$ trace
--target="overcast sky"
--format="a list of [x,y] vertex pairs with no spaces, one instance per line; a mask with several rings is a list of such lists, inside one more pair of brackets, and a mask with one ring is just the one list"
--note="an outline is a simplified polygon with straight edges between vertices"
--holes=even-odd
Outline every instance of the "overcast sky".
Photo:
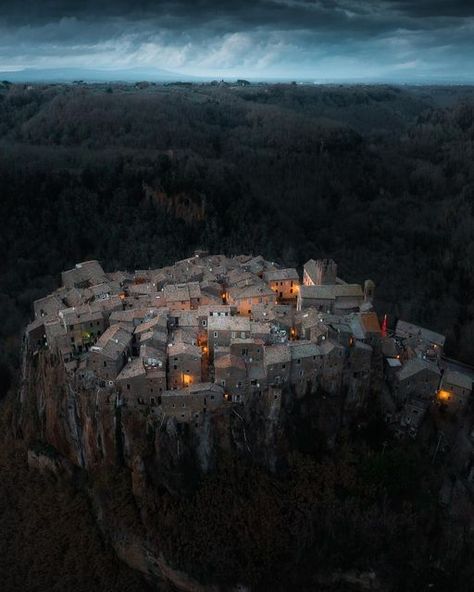
[[139,68],[143,70],[164,69],[183,74],[220,78],[241,77],[257,78],[280,77],[321,80],[370,79],[385,79],[413,81],[474,80],[474,0],[167,0],[0,0],[0,71],[24,68],[91,68],[118,69]]

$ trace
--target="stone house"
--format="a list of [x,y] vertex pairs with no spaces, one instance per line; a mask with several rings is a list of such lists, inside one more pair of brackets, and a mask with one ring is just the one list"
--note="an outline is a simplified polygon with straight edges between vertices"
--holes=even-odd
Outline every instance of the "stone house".
[[332,285],[304,285],[300,287],[297,300],[297,310],[304,310],[308,308],[313,307],[322,312],[341,314],[346,314],[352,312],[358,312],[364,299],[363,291],[359,284],[336,284]]
[[264,353],[264,342],[260,339],[250,338],[246,339],[236,338],[230,342],[230,353],[233,355],[242,357],[248,365],[255,364],[259,364],[263,363]]
[[303,277],[303,285],[307,286],[318,285],[331,285],[336,284],[337,276],[337,264],[331,259],[319,259],[317,260],[311,259],[304,264]]
[[73,349],[68,338],[67,332],[62,322],[57,318],[55,319],[45,320],[44,324],[44,328],[46,339],[46,345],[54,352],[58,353],[61,348],[69,347],[72,353]]
[[146,343],[141,345],[139,349],[139,357],[142,359],[145,366],[156,367],[165,369],[167,360],[166,352],[161,349],[156,348],[150,344]]
[[420,399],[433,400],[437,392],[440,380],[440,371],[436,365],[420,358],[414,357],[405,362],[395,375],[393,388],[394,396],[399,403],[403,403],[410,398],[415,397]]
[[268,304],[271,302],[275,302],[275,295],[271,289],[263,282],[254,280],[252,283],[246,281],[232,287],[228,291],[228,295],[227,299],[230,304],[236,306],[236,307],[240,316],[251,316],[253,306],[259,304]]
[[250,323],[250,328],[252,340],[253,339],[259,340],[267,344],[270,344],[274,341],[273,336],[275,329],[270,323],[258,322],[251,320]]
[[321,354],[319,346],[309,341],[293,341],[288,344],[291,356],[291,362],[290,381],[295,390],[297,397],[301,397],[315,391],[318,383],[322,365]]
[[141,404],[160,405],[162,393],[166,390],[166,376],[165,367],[151,364],[149,358],[133,358],[122,370],[117,377],[116,382],[121,391],[123,401],[128,405],[133,406]]
[[344,347],[350,347],[355,340],[354,337],[354,328],[351,324],[350,320],[346,317],[341,317],[333,316],[330,321],[327,321],[328,333],[329,339],[340,344]]
[[60,310],[64,309],[64,303],[58,293],[54,293],[50,295],[40,299],[34,301],[33,306],[35,319],[47,317],[56,319]]
[[151,330],[136,334],[134,347],[138,350],[141,346],[146,345],[158,350],[164,354],[166,354],[168,343],[168,333],[161,332],[160,330]]
[[191,422],[197,420],[201,413],[212,412],[218,409],[224,405],[224,391],[219,385],[212,383],[197,383],[186,388],[175,390],[169,390],[164,392],[161,399],[161,411],[167,416],[173,417],[180,423]]
[[444,335],[405,321],[399,320],[396,325],[395,332],[396,337],[402,340],[415,349],[420,348],[423,350],[432,352],[434,356],[439,358],[444,349],[445,339],[446,339]]
[[43,347],[46,343],[46,336],[44,318],[38,318],[29,323],[26,329],[26,335],[28,339],[28,344],[31,349],[35,349]]
[[183,310],[191,310],[191,296],[188,284],[169,284],[163,287],[163,294],[167,305],[170,311]]
[[[134,334],[138,337],[143,333],[150,331],[156,331],[164,333],[167,333],[168,329],[168,318],[166,311],[150,318],[144,317],[142,322],[136,325],[134,329]],[[151,313],[154,314],[154,311]]]
[[201,382],[201,357],[202,353],[200,347],[193,345],[179,342],[168,345],[168,389],[177,389],[184,388],[193,384]]
[[80,353],[94,343],[102,334],[106,327],[106,322],[100,310],[92,311],[88,305],[82,305],[82,306],[66,309],[59,311],[58,316],[64,327],[67,333],[69,341],[74,350]]
[[471,376],[461,372],[448,369],[444,373],[441,380],[440,388],[438,394],[438,400],[447,406],[447,408],[456,411],[460,410],[466,407],[470,400],[472,394],[473,382]]
[[85,288],[107,282],[109,281],[102,267],[99,262],[95,260],[92,260],[76,264],[76,265],[73,269],[62,272],[61,276],[62,280],[62,285],[67,288]]
[[199,340],[207,344],[208,336],[208,323],[209,317],[229,317],[236,314],[236,308],[220,303],[221,304],[202,305],[197,308],[198,332]]
[[212,316],[208,318],[208,344],[210,352],[213,353],[216,347],[226,347],[230,346],[231,340],[236,338],[247,339],[251,336],[251,329],[250,320],[245,317],[236,316],[230,317]]
[[111,325],[100,337],[94,346],[90,347],[88,360],[89,366],[99,378],[110,381],[114,381],[126,363],[131,354],[132,334],[128,331],[117,325]]
[[264,366],[266,377],[266,381],[267,385],[288,385],[290,380],[291,364],[292,359],[290,349],[287,344],[277,344],[264,347]]
[[311,308],[298,314],[296,321],[296,330],[302,339],[309,340],[315,343],[320,344],[324,341],[329,338],[329,329],[328,325],[325,321],[322,314],[316,310]]
[[276,304],[272,302],[266,305],[262,304],[254,305],[252,308],[252,320],[263,323],[270,323],[282,330],[286,331],[288,335],[291,335],[294,330],[295,324],[295,309],[293,304]]
[[151,309],[147,307],[139,307],[123,310],[112,311],[109,318],[110,325],[118,324],[129,331],[134,332],[137,327],[147,319],[151,318],[157,309]]
[[382,333],[379,321],[376,312],[362,312],[355,316],[357,316],[360,320],[360,322],[364,337],[363,339],[367,344],[373,345],[380,342],[382,337]]
[[201,305],[212,305],[222,303],[222,299],[209,291],[202,291],[199,282],[189,282],[185,283],[164,285],[163,294],[167,305],[171,311],[188,310],[195,310]]
[[230,354],[225,354],[220,356],[214,363],[215,373],[215,383],[219,385],[224,389],[225,393],[229,394],[234,402],[238,402],[242,401],[246,398],[248,382],[246,363],[242,357]]
[[290,268],[286,268],[284,269],[277,269],[265,271],[263,275],[264,280],[268,286],[275,294],[278,300],[282,301],[285,300],[296,300],[299,288],[299,277],[296,269]]

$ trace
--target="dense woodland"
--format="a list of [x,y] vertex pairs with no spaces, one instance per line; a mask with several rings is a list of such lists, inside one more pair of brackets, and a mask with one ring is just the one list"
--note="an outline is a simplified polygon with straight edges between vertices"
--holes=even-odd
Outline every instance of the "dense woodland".
[[[388,312],[391,324],[401,317],[447,333],[449,354],[470,363],[474,356],[474,88],[262,85],[246,87],[201,85],[81,86],[29,86],[4,84],[0,85],[0,198],[1,202],[0,263],[0,396],[16,381],[22,328],[31,316],[31,302],[58,286],[60,271],[83,259],[98,258],[107,270],[157,267],[188,255],[198,247],[229,254],[251,252],[285,264],[300,266],[311,257],[331,256],[337,260],[342,278],[359,282],[369,277],[376,282],[376,306],[380,313]],[[383,561],[388,544],[399,550],[394,566],[414,562],[414,568],[403,573],[416,585],[432,567],[427,539],[418,536],[428,526],[415,506],[421,502],[408,488],[399,499],[394,497],[385,462],[378,466],[380,450],[375,447],[367,466],[355,470],[347,455],[335,466],[309,455],[296,458],[290,487],[254,470],[226,466],[182,507],[179,501],[161,500],[170,515],[187,517],[216,501],[210,523],[184,520],[178,533],[172,520],[163,543],[174,560],[204,577],[225,581],[225,574],[245,569],[249,580],[263,586],[277,563],[282,567],[277,576],[290,582],[289,565],[299,565],[304,575],[318,539],[334,541],[318,551],[321,564],[348,557],[348,564],[370,569],[370,561]],[[39,544],[37,533],[31,531],[29,500],[36,486],[43,490],[35,507],[39,512],[50,486],[38,477],[1,521],[9,533],[16,522]],[[252,499],[246,510],[233,505],[230,511],[241,513],[240,530],[228,534],[232,549],[218,542],[226,532],[227,483],[241,484],[235,499]],[[0,471],[13,474],[0,494],[5,501],[22,484],[26,474],[12,472],[16,452],[0,461]],[[277,503],[268,492],[277,488],[282,492],[271,522],[260,527],[255,540],[255,509]],[[115,586],[97,583],[96,590],[136,589],[127,572]],[[64,512],[86,503],[71,492],[64,492]],[[353,536],[344,549],[337,549],[338,533],[347,531],[348,519]],[[203,553],[210,543],[220,549],[219,562],[213,562]],[[98,544],[93,526],[85,520],[78,525]],[[318,475],[333,475],[328,493]],[[294,546],[295,531],[302,532],[307,542]],[[450,558],[445,573],[455,573],[459,566]],[[416,544],[418,555],[410,559],[405,552]],[[67,589],[86,589],[86,583],[79,581]],[[407,477],[407,486],[423,478],[416,475]],[[9,534],[13,553],[20,542]],[[51,512],[42,518],[56,528]],[[275,540],[279,541],[270,554],[263,551]],[[400,579],[400,589],[425,589],[409,587]],[[80,563],[67,569],[81,573]],[[247,489],[249,482],[258,482],[260,487]],[[381,532],[375,530],[383,513]]]

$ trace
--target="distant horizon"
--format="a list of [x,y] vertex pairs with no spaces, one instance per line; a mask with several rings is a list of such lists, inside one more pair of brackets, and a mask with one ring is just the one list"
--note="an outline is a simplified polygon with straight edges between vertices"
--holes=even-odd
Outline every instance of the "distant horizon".
[[398,78],[386,76],[362,77],[325,77],[307,75],[303,77],[279,76],[257,76],[253,74],[238,73],[231,75],[192,75],[184,73],[158,69],[134,67],[122,68],[66,67],[51,67],[45,68],[29,67],[0,71],[0,80],[14,83],[69,82],[80,81],[86,83],[135,83],[139,82],[162,83],[182,82],[207,83],[215,81],[230,82],[240,80],[244,80],[253,84],[264,83],[291,83],[315,85],[348,84],[353,85],[376,84],[387,84],[407,86],[440,86],[459,85],[474,86],[474,77],[439,76],[428,78]]

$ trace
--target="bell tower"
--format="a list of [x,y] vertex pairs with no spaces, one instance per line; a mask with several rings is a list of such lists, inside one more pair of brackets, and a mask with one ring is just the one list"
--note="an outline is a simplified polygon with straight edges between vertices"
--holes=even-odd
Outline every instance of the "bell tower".
[[373,301],[375,289],[375,285],[373,281],[369,279],[366,279],[364,283],[364,301],[367,302],[372,303]]

